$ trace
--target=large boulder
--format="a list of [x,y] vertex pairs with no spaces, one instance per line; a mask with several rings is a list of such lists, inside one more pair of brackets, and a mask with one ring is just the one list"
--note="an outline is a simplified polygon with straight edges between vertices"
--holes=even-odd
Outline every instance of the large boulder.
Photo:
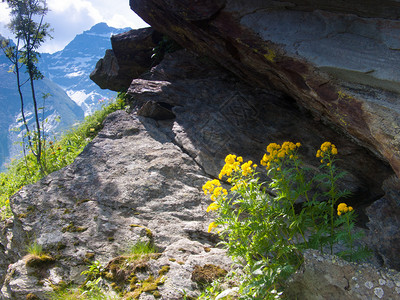
[[[67,282],[82,283],[83,277],[79,274],[87,268],[88,260],[98,260],[104,265],[114,257],[118,256],[139,240],[153,242],[160,252],[177,243],[176,253],[170,250],[167,258],[159,258],[167,262],[173,255],[181,264],[169,262],[172,273],[190,273],[196,265],[206,264],[209,260],[225,261],[225,268],[231,264],[221,249],[213,249],[216,240],[206,231],[211,218],[205,213],[208,203],[201,191],[202,184],[208,179],[200,166],[169,137],[158,128],[156,122],[151,119],[142,119],[120,110],[109,116],[104,124],[104,128],[94,140],[89,144],[72,165],[50,175],[36,184],[25,187],[12,197],[11,204],[14,217],[12,247],[20,258],[9,267],[4,286],[2,290],[4,299],[24,299],[31,292],[41,299],[47,299],[45,294],[62,281]],[[39,273],[27,265],[26,247],[35,241],[43,247],[43,251],[55,259],[52,263],[41,265]],[[182,288],[189,293],[195,289],[196,285],[189,281],[181,282],[167,279],[164,286],[169,288],[165,292],[175,296],[167,299],[178,299]],[[182,249],[190,248],[190,244],[197,249],[182,257]],[[186,258],[191,260],[186,265]],[[156,268],[160,261],[155,261]]]
[[365,1],[361,3],[355,0],[343,1],[295,0],[283,1],[253,1],[231,0],[209,1],[145,0],[130,0],[131,8],[156,30],[165,33],[186,48],[213,58],[223,66],[254,86],[265,88],[272,87],[289,95],[313,114],[314,118],[320,119],[334,127],[388,162],[399,177],[400,173],[399,105],[397,100],[400,93],[400,39],[399,3],[395,1]]
[[232,153],[243,156],[256,162],[261,159],[268,144],[272,142],[282,143],[287,140],[303,144],[301,154],[307,165],[317,172],[320,161],[315,156],[317,150],[324,141],[331,141],[338,147],[340,154],[339,166],[348,172],[346,179],[341,182],[342,186],[353,193],[351,200],[360,208],[383,196],[382,183],[393,173],[387,165],[356,143],[321,122],[310,117],[310,114],[299,106],[291,99],[279,92],[253,87],[226,72],[214,61],[207,57],[193,55],[188,51],[180,51],[165,57],[162,63],[138,79],[133,80],[127,94],[133,99],[131,105],[138,108],[138,112],[148,111],[147,106],[153,107],[156,102],[166,110],[170,107],[171,115],[175,116],[166,132],[202,167],[207,174],[217,177],[227,154]]
[[109,89],[115,91],[125,91],[129,86],[132,79],[138,77],[152,66],[152,60],[151,58],[153,49],[162,40],[162,35],[156,32],[151,28],[142,28],[115,35],[111,37],[112,50],[110,49],[106,50],[104,58],[100,59],[95,68],[89,76],[97,85],[103,89]]
[[385,265],[395,269],[400,270],[400,259],[399,255],[400,251],[400,180],[397,178],[389,178],[384,183],[383,187],[385,191],[385,195],[368,207],[366,211],[369,221],[367,224],[370,230],[368,235],[369,243],[376,251],[376,252]]

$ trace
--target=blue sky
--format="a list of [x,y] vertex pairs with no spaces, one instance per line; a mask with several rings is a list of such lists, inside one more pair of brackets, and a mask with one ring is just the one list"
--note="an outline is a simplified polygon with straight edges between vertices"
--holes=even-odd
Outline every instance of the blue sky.
[[[54,30],[52,34],[53,39],[47,40],[43,46],[39,51],[52,53],[62,49],[78,34],[89,29],[94,25],[100,22],[105,22],[110,26],[118,28],[130,27],[133,28],[140,28],[149,26],[129,8],[129,0],[47,0],[49,11],[44,20],[49,23]],[[5,2],[0,2],[0,34],[6,37],[12,38],[12,37],[5,25],[9,22],[9,11]]]

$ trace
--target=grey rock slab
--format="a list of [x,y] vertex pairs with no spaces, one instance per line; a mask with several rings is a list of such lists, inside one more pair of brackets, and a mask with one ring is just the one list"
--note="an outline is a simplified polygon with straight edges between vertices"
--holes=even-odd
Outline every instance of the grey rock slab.
[[[151,240],[160,251],[166,248],[172,243],[190,235],[186,228],[204,233],[208,225],[210,217],[205,212],[209,202],[202,196],[201,187],[207,179],[201,168],[163,133],[154,126],[151,119],[139,120],[136,116],[119,110],[111,115],[104,121],[104,128],[77,158],[73,164],[48,176],[36,184],[25,187],[11,198],[11,206],[15,216],[12,245],[20,256],[24,256],[26,245],[35,240],[43,246],[43,250],[57,259],[54,267],[63,268],[63,281],[82,282],[83,278],[80,273],[86,269],[88,253],[95,254],[93,258],[104,264],[112,258],[119,255],[138,240]],[[13,280],[5,284],[4,289],[9,291],[14,298],[6,297],[6,299],[21,299],[29,292],[29,288],[16,288],[11,283],[22,279],[14,275]],[[50,282],[55,282],[50,268],[45,279]],[[14,268],[21,268],[21,262],[17,261]]]
[[388,162],[396,174],[400,177],[399,110],[398,100],[400,92],[400,74],[397,67],[400,62],[399,42],[400,24],[399,17],[400,6],[398,1],[332,1],[315,1],[293,0],[286,1],[234,0],[226,1],[215,14],[195,23],[184,17],[201,9],[210,9],[207,1],[188,3],[183,13],[175,11],[181,1],[165,0],[130,0],[131,8],[156,29],[168,35],[184,47],[202,55],[207,55],[250,85],[266,89],[272,88],[291,96],[301,106],[307,109],[314,117],[322,120],[368,149],[378,157]]

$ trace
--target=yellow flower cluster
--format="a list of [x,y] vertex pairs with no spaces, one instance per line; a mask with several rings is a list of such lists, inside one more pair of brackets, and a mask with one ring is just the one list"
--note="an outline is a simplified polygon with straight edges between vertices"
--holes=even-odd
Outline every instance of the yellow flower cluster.
[[218,209],[220,207],[216,202],[212,202],[208,207],[206,211],[207,212],[213,211]]
[[255,163],[252,167],[252,163],[253,165],[252,161],[248,161],[248,162],[242,164],[241,168],[242,170],[242,174],[243,176],[247,176],[253,172],[253,171],[257,166]]
[[[241,156],[237,157],[236,155],[230,154],[226,156],[225,160],[225,164],[221,170],[220,174],[219,175],[219,179],[222,179],[223,175],[228,177],[228,182],[231,182],[232,179],[229,177],[233,174],[232,173],[237,171],[242,170],[242,176],[247,176],[252,173],[257,166],[256,164],[253,165],[252,161],[250,161],[243,163],[243,158]],[[243,164],[241,165],[242,162]]]
[[232,172],[240,170],[239,169],[239,167],[242,162],[243,162],[243,158],[239,156],[238,158],[237,156],[232,154],[228,154],[225,159],[225,164],[221,170],[220,174],[219,175],[219,179],[223,179],[221,178],[226,175],[228,177],[230,177],[232,173]]
[[215,179],[214,180],[208,181],[203,185],[203,190],[205,194],[206,195],[211,194],[211,200],[214,201],[220,196],[223,195],[221,194],[227,195],[227,190],[221,187],[221,184],[219,180]]
[[316,157],[320,157],[322,158],[330,154],[335,155],[337,155],[338,152],[336,146],[333,144],[329,142],[325,142],[321,145],[320,150],[317,151]]
[[302,145],[299,143],[286,142],[281,145],[275,143],[271,143],[268,145],[266,149],[269,154],[270,155],[264,154],[264,155],[260,163],[268,169],[270,168],[272,162],[279,162],[279,160],[285,158],[285,156],[289,156],[292,160],[294,151]]
[[216,223],[215,222],[211,222],[208,227],[208,232],[210,233],[212,230],[213,229],[217,227]]
[[215,188],[221,186],[221,183],[216,179],[208,181],[203,185],[203,187],[202,188],[204,192],[205,196],[206,195],[213,193]]
[[340,216],[342,213],[346,213],[351,211],[354,209],[350,206],[346,206],[348,205],[345,203],[340,203],[337,208],[337,214]]

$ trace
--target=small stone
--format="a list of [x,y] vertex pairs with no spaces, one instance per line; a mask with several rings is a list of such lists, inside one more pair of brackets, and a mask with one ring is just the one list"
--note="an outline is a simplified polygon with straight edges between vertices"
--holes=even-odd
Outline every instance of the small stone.
[[382,285],[386,285],[386,280],[382,279],[379,279],[379,284]]
[[371,281],[368,281],[364,284],[366,288],[371,289],[372,289],[374,285],[373,284]]
[[374,292],[377,297],[381,299],[383,297],[384,293],[383,289],[379,287],[380,288],[376,288],[375,287]]

